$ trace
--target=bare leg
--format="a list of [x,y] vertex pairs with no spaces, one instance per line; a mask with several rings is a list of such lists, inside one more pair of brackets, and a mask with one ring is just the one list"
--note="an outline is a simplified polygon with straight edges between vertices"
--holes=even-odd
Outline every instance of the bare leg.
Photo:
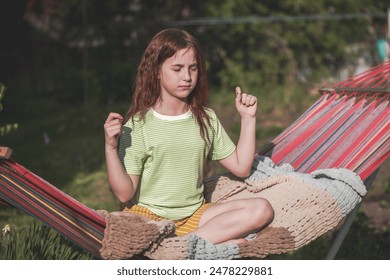
[[273,209],[267,200],[260,198],[255,198],[251,199],[244,199],[226,202],[214,206],[207,209],[200,219],[199,228],[191,233],[199,236],[210,242],[217,244],[225,242],[240,242],[239,239],[246,236],[251,233],[259,231],[271,222],[273,218]]

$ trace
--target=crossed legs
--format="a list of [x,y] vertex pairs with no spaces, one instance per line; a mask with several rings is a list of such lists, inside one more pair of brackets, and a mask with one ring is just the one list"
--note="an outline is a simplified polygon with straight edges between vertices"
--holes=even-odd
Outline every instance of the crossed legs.
[[238,243],[243,241],[243,237],[247,236],[248,234],[256,232],[262,229],[272,221],[274,215],[273,208],[267,200],[262,198],[252,198],[250,199],[243,199],[226,202],[208,208],[203,214],[200,220],[198,229],[190,233],[199,236],[208,241],[217,244],[227,242],[233,242]]

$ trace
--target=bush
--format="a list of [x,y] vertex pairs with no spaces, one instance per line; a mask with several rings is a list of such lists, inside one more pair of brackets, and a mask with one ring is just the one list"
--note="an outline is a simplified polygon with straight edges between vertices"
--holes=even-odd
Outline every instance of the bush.
[[[0,126],[0,136],[2,136],[6,134],[15,129],[17,129],[18,125],[15,123],[13,124],[7,124],[3,126]],[[3,107],[1,101],[4,97],[4,95],[6,88],[4,84],[0,83],[0,111],[2,111]]]

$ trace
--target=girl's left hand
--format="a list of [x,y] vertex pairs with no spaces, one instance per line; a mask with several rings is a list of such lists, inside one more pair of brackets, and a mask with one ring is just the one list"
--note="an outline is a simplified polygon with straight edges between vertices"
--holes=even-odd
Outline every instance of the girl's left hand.
[[257,98],[254,96],[246,93],[242,93],[240,87],[236,87],[235,91],[236,93],[236,99],[235,101],[237,110],[241,116],[242,117],[252,117],[256,116],[257,106]]

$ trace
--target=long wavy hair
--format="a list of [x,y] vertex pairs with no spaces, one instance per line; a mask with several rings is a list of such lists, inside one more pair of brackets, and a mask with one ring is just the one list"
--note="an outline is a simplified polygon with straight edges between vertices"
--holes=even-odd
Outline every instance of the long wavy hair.
[[207,130],[207,126],[210,126],[210,119],[205,110],[208,99],[208,89],[206,71],[206,65],[204,56],[197,39],[187,32],[179,29],[165,29],[154,36],[148,45],[143,55],[139,64],[131,102],[124,119],[124,123],[135,116],[139,116],[144,119],[146,112],[155,106],[157,102],[161,99],[161,88],[159,78],[159,74],[162,64],[169,58],[173,56],[180,50],[190,48],[194,51],[198,68],[198,79],[194,88],[187,99],[189,107],[195,117],[200,129],[201,136],[205,141],[210,139]]

